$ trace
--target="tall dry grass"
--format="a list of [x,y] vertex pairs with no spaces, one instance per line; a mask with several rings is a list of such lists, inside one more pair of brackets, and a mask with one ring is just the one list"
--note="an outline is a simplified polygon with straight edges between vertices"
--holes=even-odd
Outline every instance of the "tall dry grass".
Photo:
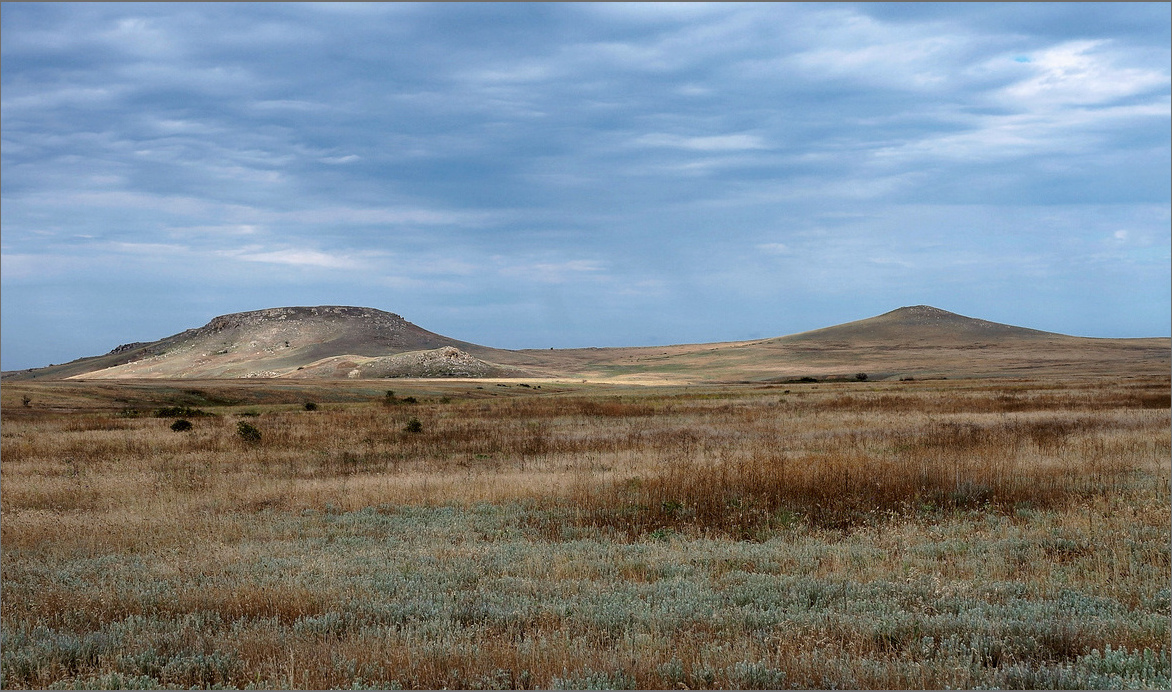
[[877,430],[849,429],[820,444],[803,444],[770,432],[708,454],[694,452],[707,443],[688,430],[677,434],[678,449],[655,455],[643,474],[618,478],[603,486],[584,484],[575,500],[591,520],[636,534],[665,527],[723,531],[742,538],[757,535],[800,518],[816,526],[842,528],[915,512],[995,507],[1005,511],[1016,506],[1051,507],[1093,495],[1114,493],[1141,472],[1154,468],[1156,448],[1147,449],[1132,437],[1104,439],[1099,433],[1143,429],[1142,418],[1067,415],[968,422],[922,420],[910,425]]
[[[97,413],[52,414],[6,421],[3,443],[5,511],[57,511],[134,510],[145,516],[168,507],[301,510],[330,504],[350,510],[379,504],[524,501],[572,509],[576,520],[619,528],[634,536],[666,527],[747,536],[799,520],[818,526],[845,528],[900,513],[973,507],[1052,506],[1094,494],[1110,494],[1140,473],[1158,472],[1167,457],[1168,396],[1130,384],[1095,391],[1011,390],[1002,387],[910,390],[893,386],[860,392],[844,387],[794,391],[753,388],[643,396],[552,396],[403,404],[323,405],[322,410],[272,406],[254,419],[239,416],[256,408],[223,408],[219,417],[195,418],[192,432],[172,433],[169,419]],[[236,435],[240,420],[259,428],[262,441],[251,445]],[[405,430],[412,417],[421,420],[422,432]]]

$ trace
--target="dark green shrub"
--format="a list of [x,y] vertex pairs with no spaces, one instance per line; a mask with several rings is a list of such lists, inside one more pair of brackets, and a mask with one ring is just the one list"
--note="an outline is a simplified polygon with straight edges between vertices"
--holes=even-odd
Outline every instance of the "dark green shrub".
[[406,404],[413,404],[417,403],[417,399],[413,396],[409,396],[402,399],[402,402]]
[[855,375],[855,379],[861,382],[867,380],[869,376],[865,373],[859,373]]
[[170,427],[171,431],[180,432],[188,431],[193,428],[193,424],[189,421],[185,419],[180,419],[173,422]]
[[421,433],[423,429],[422,423],[417,419],[419,418],[412,417],[404,428],[404,431],[410,433]]
[[306,411],[315,411],[318,409],[318,405],[313,402],[306,402],[304,406]]
[[261,433],[257,428],[248,423],[242,421],[238,422],[237,431],[238,436],[244,441],[250,443],[258,443],[261,439]]
[[179,418],[202,417],[214,415],[199,409],[183,406],[174,406],[157,409],[155,416],[159,418]]

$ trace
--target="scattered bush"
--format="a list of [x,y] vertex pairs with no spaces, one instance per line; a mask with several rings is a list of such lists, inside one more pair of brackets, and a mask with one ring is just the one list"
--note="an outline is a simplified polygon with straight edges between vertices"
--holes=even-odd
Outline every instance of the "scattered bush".
[[257,428],[248,423],[242,421],[238,422],[237,431],[238,436],[244,441],[250,443],[258,443],[261,439],[261,433]]
[[865,373],[858,373],[854,376],[856,380],[862,382],[866,381],[868,379],[868,375]]
[[26,407],[30,407],[31,403],[31,398],[25,394],[21,399],[22,406]]
[[306,411],[315,411],[318,409],[318,405],[313,402],[306,402],[304,406]]
[[409,396],[397,398],[393,390],[387,390],[383,401],[384,405],[388,406],[406,404],[415,404],[419,402],[415,397]]
[[170,428],[172,431],[179,432],[189,431],[193,428],[193,424],[189,421],[185,419],[178,419],[171,424]]
[[404,428],[404,431],[410,433],[421,433],[423,429],[422,423],[416,417],[412,417]]

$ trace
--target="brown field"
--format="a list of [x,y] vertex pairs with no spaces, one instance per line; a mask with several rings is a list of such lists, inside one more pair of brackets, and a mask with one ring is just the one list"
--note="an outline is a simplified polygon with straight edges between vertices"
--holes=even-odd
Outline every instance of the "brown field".
[[[542,380],[13,382],[0,389],[0,515],[3,687],[802,688],[1168,688],[1172,658],[1169,376],[1093,377],[635,387]],[[193,423],[190,431],[171,431],[178,416]],[[259,441],[240,437],[242,424],[258,430]]]

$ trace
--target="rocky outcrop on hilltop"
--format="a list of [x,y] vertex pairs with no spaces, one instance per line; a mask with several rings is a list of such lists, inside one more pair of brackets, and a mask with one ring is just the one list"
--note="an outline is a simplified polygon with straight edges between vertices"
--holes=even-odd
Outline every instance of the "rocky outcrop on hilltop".
[[399,315],[371,308],[343,306],[314,306],[310,307],[289,307],[273,308],[222,315],[214,318],[205,326],[188,331],[195,335],[223,332],[227,330],[247,329],[283,323],[291,324],[307,320],[343,322],[352,321],[360,321],[377,329],[391,330],[402,329],[414,326]]
[[456,342],[418,327],[396,314],[370,308],[342,306],[315,306],[273,308],[218,316],[202,327],[185,332],[180,336],[193,343],[218,344],[217,353],[222,355],[239,352],[274,354],[285,349],[310,347],[327,344],[336,353],[351,353],[359,355],[381,355],[391,352],[435,347]]

